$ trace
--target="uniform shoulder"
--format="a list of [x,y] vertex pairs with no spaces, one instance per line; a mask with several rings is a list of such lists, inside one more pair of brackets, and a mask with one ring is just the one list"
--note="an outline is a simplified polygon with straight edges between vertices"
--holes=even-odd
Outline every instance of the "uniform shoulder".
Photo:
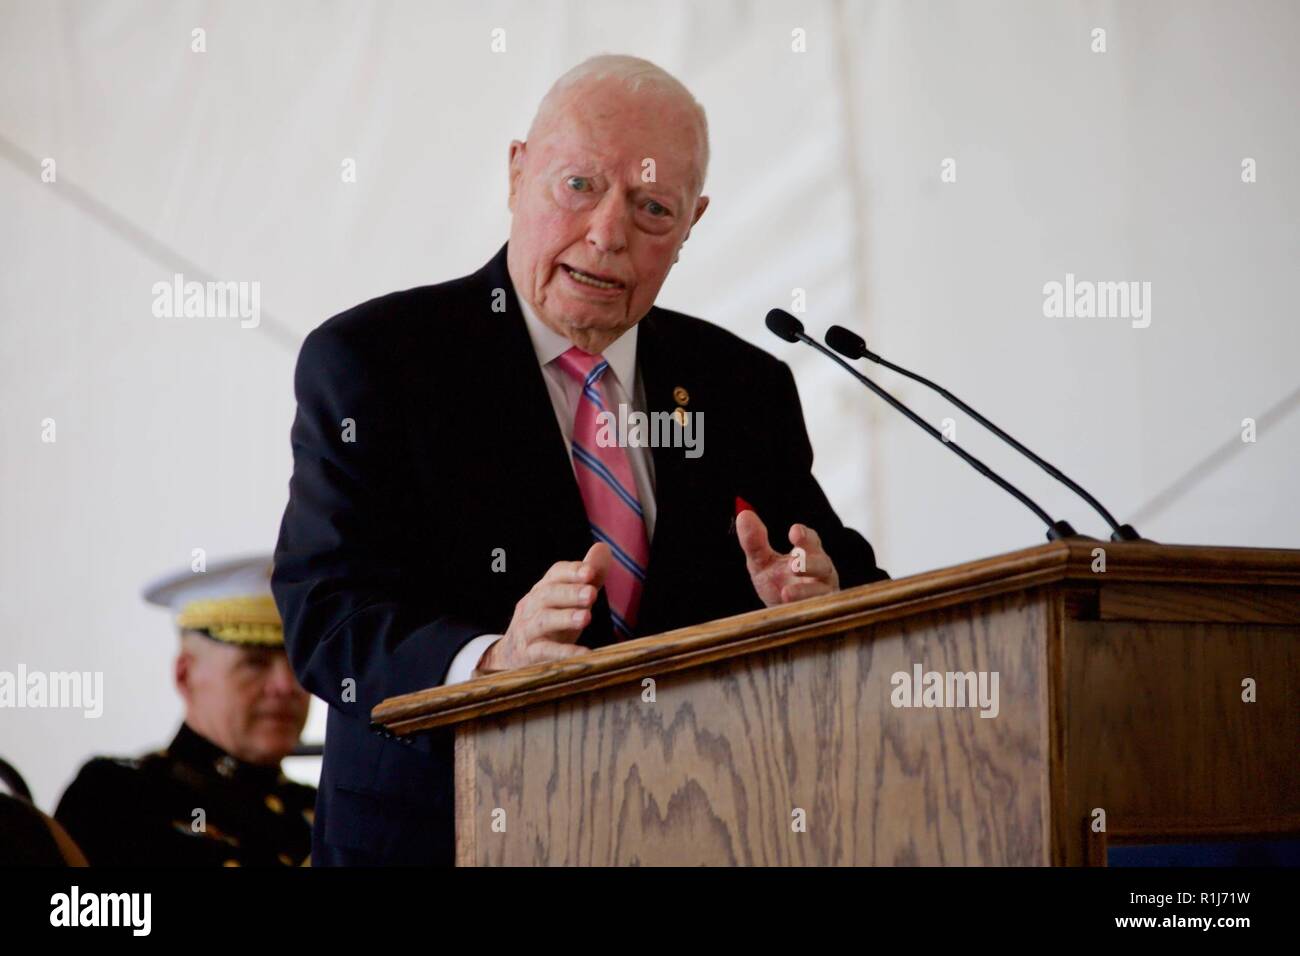
[[128,785],[142,778],[165,772],[167,763],[166,751],[158,750],[136,757],[97,756],[90,759],[81,767],[73,781],[73,785],[101,784],[119,782]]
[[158,757],[157,752],[137,757],[100,756],[91,758],[80,769],[75,780],[93,780],[135,776]]
[[92,758],[81,767],[62,795],[54,816],[66,824],[70,817],[76,817],[99,811],[120,801],[129,803],[137,799],[145,782],[157,775],[161,767],[161,754],[156,752],[136,758],[100,756]]

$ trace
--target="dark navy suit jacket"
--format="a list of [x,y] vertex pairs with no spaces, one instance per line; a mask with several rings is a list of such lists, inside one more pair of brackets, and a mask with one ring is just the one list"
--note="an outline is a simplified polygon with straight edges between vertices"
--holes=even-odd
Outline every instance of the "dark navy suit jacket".
[[[330,705],[313,837],[313,865],[453,862],[452,735],[445,728],[399,742],[370,729],[370,710],[384,698],[441,684],[456,653],[477,634],[505,632],[517,602],[557,560],[580,560],[592,542],[579,490],[507,269],[505,248],[471,277],[379,297],[328,320],[304,340],[296,370],[297,413],[292,431],[294,469],[275,556],[273,585],[291,661],[303,685]],[[655,307],[638,324],[637,363],[649,412],[673,412],[678,385],[688,393],[687,411],[704,415],[703,456],[689,460],[680,447],[652,449],[657,516],[637,632],[646,635],[760,608],[733,528],[737,498],[750,503],[767,525],[773,548],[786,550],[789,525],[801,521],[818,531],[845,588],[885,577],[864,537],[842,525],[811,473],[812,453],[788,366],[730,333],[699,319]],[[613,641],[603,591],[579,643],[597,648]],[[496,548],[504,550],[505,571],[492,569]]]

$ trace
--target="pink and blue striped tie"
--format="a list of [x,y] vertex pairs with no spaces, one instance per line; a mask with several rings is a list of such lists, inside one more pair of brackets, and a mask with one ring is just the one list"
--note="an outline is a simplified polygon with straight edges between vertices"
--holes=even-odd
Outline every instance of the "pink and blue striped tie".
[[[643,514],[627,450],[617,444],[604,446],[597,441],[599,413],[607,408],[599,381],[609,367],[603,357],[585,352],[574,346],[556,360],[564,371],[581,384],[582,388],[575,417],[572,446],[574,468],[593,537],[609,546],[614,558],[605,585],[616,640],[633,638],[649,557],[649,548]],[[609,428],[605,434],[613,434],[617,429]]]

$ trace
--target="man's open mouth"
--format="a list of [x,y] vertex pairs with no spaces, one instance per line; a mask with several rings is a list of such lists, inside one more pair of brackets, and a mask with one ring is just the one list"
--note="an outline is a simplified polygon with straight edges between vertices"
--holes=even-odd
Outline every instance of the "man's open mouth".
[[560,264],[566,273],[577,282],[599,289],[612,290],[622,289],[624,284],[614,279],[579,270],[566,264]]

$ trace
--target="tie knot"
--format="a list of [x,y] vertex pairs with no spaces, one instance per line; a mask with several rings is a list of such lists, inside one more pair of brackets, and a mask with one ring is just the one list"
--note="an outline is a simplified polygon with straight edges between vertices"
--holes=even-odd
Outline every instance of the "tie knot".
[[598,382],[608,368],[608,364],[602,355],[588,353],[575,346],[569,349],[556,360],[564,371],[586,387]]

